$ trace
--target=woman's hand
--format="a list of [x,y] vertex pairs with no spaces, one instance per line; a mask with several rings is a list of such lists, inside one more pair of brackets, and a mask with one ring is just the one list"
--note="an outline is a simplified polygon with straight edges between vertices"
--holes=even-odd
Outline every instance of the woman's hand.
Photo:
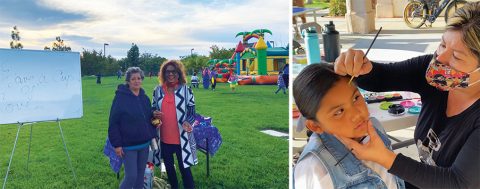
[[156,110],[153,112],[153,116],[158,119],[161,119],[161,116],[164,114],[160,111]]
[[384,167],[388,170],[392,165],[396,157],[396,154],[386,148],[382,140],[372,125],[371,121],[369,121],[367,126],[367,130],[369,137],[370,135],[370,140],[364,144],[359,144],[358,142],[346,137],[336,136],[348,149],[353,149],[352,152],[358,159],[372,161],[378,163]]
[[192,132],[193,130],[193,128],[189,122],[185,121],[186,122],[183,122],[182,126],[184,130],[188,132]]
[[348,75],[358,77],[359,75],[363,75],[369,73],[372,69],[372,64],[368,58],[363,58],[365,53],[361,50],[355,50],[351,48],[349,48],[346,52],[342,52],[339,57],[338,56],[334,64],[334,66],[335,73],[336,73],[343,76]]
[[124,154],[122,147],[116,147],[115,150],[116,155],[122,158],[123,158]]
[[151,120],[151,124],[158,129],[159,129],[162,124],[162,123],[161,119],[154,118]]

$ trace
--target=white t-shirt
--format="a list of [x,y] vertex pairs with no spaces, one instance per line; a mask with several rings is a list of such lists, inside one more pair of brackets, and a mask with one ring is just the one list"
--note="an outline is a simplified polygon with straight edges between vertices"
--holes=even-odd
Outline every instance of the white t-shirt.
[[192,76],[191,79],[193,81],[198,81],[198,76]]
[[[333,188],[333,182],[328,171],[321,160],[314,154],[310,153],[300,161],[298,163],[295,167],[295,172],[294,176],[295,184],[295,188],[299,189],[308,188],[324,188],[329,189]],[[393,175],[387,172],[387,169],[376,163],[371,161],[365,161],[361,160],[363,164],[367,167],[371,169],[380,176],[383,181],[389,189],[397,189],[396,180]],[[365,141],[366,142],[369,140],[369,136]]]

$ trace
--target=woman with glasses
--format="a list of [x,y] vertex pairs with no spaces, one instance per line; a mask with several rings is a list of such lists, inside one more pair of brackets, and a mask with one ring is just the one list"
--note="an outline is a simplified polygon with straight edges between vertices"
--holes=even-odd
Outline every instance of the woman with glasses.
[[174,164],[173,154],[176,154],[182,177],[184,188],[194,188],[193,176],[189,167],[198,164],[196,153],[196,146],[192,131],[193,131],[192,125],[194,121],[195,109],[194,97],[191,89],[187,87],[184,66],[180,61],[170,60],[162,64],[159,74],[159,78],[160,84],[154,89],[152,107],[154,111],[153,114],[155,118],[160,120],[159,133],[160,138],[159,145],[159,150],[154,153],[154,162],[157,166],[160,165],[160,156],[164,161],[169,181],[172,188],[178,188],[178,184]]
[[480,167],[480,57],[480,2],[469,2],[462,8],[457,10],[453,17],[449,19],[440,44],[433,54],[421,56],[395,63],[387,64],[374,63],[365,58],[362,51],[351,49],[338,57],[335,63],[335,70],[336,74],[354,76],[358,77],[357,82],[359,87],[371,91],[379,92],[388,91],[411,91],[420,94],[422,102],[422,108],[415,129],[414,138],[419,154],[420,162],[385,148],[379,138],[372,138],[370,143],[362,145],[347,138],[340,138],[359,159],[377,162],[386,168],[388,172],[398,176],[405,181],[407,188],[480,188],[480,179],[479,175]]

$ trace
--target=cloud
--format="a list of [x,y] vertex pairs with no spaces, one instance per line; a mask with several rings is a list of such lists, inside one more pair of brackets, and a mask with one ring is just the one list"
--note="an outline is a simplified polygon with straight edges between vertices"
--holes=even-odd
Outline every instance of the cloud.
[[[34,8],[49,10],[57,15],[79,15],[63,21],[46,23],[47,27],[41,27],[43,23],[31,23],[19,26],[25,47],[43,49],[45,38],[51,41],[60,34],[74,50],[78,51],[82,49],[103,48],[104,41],[110,44],[107,50],[115,57],[124,57],[132,42],[138,44],[142,53],[142,46],[149,47],[150,53],[171,58],[177,58],[185,53],[190,53],[190,49],[194,48],[196,53],[207,54],[210,46],[214,44],[228,48],[233,48],[240,39],[234,37],[238,31],[249,31],[260,28],[268,28],[275,34],[267,40],[274,40],[285,45],[288,41],[289,5],[289,0],[266,1],[258,0],[233,1],[227,0],[201,0],[197,1],[189,0],[150,1],[144,0],[109,0],[95,1],[91,0],[77,1],[53,0],[40,0]],[[12,25],[0,25],[0,46],[7,43]],[[172,49],[166,54],[154,50],[158,50]],[[82,38],[71,38],[67,36],[82,36]],[[4,13],[0,11],[0,18]]]

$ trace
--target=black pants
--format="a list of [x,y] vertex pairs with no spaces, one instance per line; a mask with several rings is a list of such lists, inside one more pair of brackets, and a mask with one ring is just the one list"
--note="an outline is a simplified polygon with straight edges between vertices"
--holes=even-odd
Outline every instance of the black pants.
[[173,154],[177,154],[176,155],[180,169],[180,172],[182,176],[183,184],[184,188],[194,188],[194,183],[192,174],[190,168],[184,168],[182,158],[181,150],[181,146],[180,145],[172,144],[164,144],[166,143],[161,142],[161,155],[164,161],[165,166],[167,173],[169,182],[172,188],[173,189],[179,188],[178,187],[178,182],[175,171]]
[[216,79],[214,79],[212,85],[212,90],[215,90],[216,84],[216,82],[217,84]]

